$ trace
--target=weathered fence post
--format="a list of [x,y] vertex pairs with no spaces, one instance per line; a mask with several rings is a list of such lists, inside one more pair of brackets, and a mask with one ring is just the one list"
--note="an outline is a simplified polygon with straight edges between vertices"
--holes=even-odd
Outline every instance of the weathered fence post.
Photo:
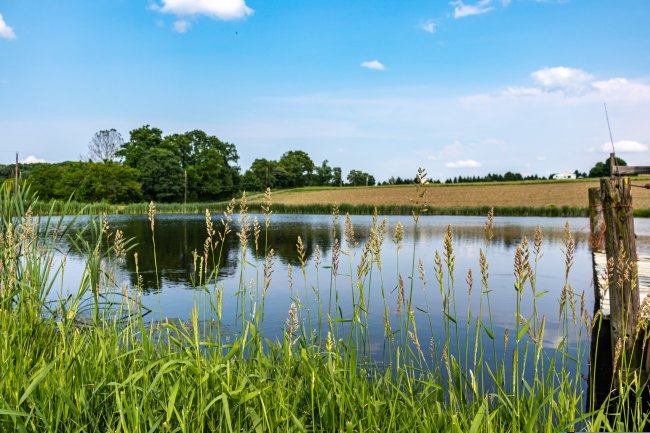
[[602,202],[601,203],[600,188],[593,187],[588,189],[589,199],[590,234],[589,244],[594,252],[605,252],[605,248],[604,231],[605,227]]
[[[586,411],[591,411],[602,406],[611,390],[609,380],[602,380],[603,377],[612,378],[612,362],[611,339],[609,321],[602,318],[602,325],[594,325],[590,331],[591,340],[590,349],[589,380],[589,385],[586,403]],[[589,244],[592,254],[594,299],[594,318],[601,307],[601,277],[600,277],[597,257],[605,253],[605,224],[599,187],[588,189],[589,205],[590,231]]]
[[633,217],[631,190],[629,178],[617,178],[615,179],[601,179],[601,186],[600,190],[605,226],[605,246],[608,263],[608,289],[610,300],[611,345],[614,358],[615,373],[620,370],[623,374],[623,381],[634,371],[640,371],[641,361],[641,345],[636,333],[640,306],[638,274],[636,265],[637,259]]
[[599,188],[589,188],[588,193],[589,201],[590,234],[589,241],[589,245],[592,251],[593,276],[594,288],[594,298],[598,304],[601,298],[599,279],[596,263],[596,254],[605,252],[605,238],[604,240],[605,225],[602,205]]

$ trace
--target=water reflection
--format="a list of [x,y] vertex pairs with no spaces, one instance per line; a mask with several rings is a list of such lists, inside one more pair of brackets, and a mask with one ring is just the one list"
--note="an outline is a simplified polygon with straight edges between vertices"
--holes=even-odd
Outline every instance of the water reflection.
[[[331,251],[335,237],[343,237],[343,217],[334,227],[331,216],[274,215],[267,234],[264,225],[264,217],[259,215],[261,230],[257,251],[252,232],[249,239],[247,258],[250,264],[241,276],[240,245],[235,233],[239,228],[235,218],[233,231],[217,249],[221,254],[218,279],[228,296],[224,300],[224,309],[234,308],[235,298],[241,280],[247,283],[260,278],[265,245],[274,249],[276,258],[274,272],[266,305],[268,317],[275,317],[272,332],[279,333],[290,303],[305,290],[321,292],[324,305],[329,305],[330,280],[337,284],[343,314],[352,301],[353,284],[350,275],[341,275],[335,280],[331,280],[330,270],[321,268],[331,263]],[[397,298],[398,271],[408,283],[412,262],[412,251],[415,244],[415,261],[422,261],[428,283],[414,281],[413,299],[416,315],[425,320],[424,310],[437,319],[441,314],[441,298],[433,270],[435,251],[442,251],[447,226],[452,226],[456,277],[455,289],[459,305],[458,316],[467,315],[467,304],[475,313],[481,306],[480,296],[474,295],[468,300],[464,280],[469,268],[479,280],[479,249],[485,249],[484,232],[485,219],[478,217],[422,217],[416,231],[412,218],[405,217],[388,217],[389,233],[382,249],[382,276],[371,280],[370,289],[378,297],[369,313],[372,329],[383,330],[383,307],[379,309],[383,282],[386,303],[394,312]],[[160,293],[157,288],[150,226],[146,216],[114,216],[109,218],[111,230],[122,230],[126,238],[134,238],[136,245],[119,271],[119,276],[133,288],[137,282],[134,252],[138,253],[140,274],[143,278],[143,303],[164,316],[187,318],[196,299],[192,278],[195,272],[195,253],[202,257],[206,236],[205,217],[200,215],[182,216],[161,215],[156,217],[155,237]],[[537,277],[538,292],[547,292],[537,300],[537,308],[548,317],[547,324],[551,329],[557,316],[558,302],[564,282],[564,258],[562,250],[565,220],[550,218],[510,218],[495,218],[494,233],[487,254],[489,265],[493,321],[502,329],[512,326],[516,304],[513,286],[513,257],[517,245],[526,236],[531,239],[537,225],[542,226],[544,241]],[[578,295],[584,290],[589,303],[593,303],[591,259],[588,247],[587,219],[569,219],[571,231],[575,241],[575,260],[570,279]],[[355,272],[363,245],[370,233],[372,217],[353,217],[356,238],[360,245],[352,253],[352,263],[348,264],[342,257],[341,274]],[[83,258],[71,251],[66,271],[67,289],[73,290],[83,270]],[[286,265],[300,266],[296,244],[299,235],[305,248],[307,276],[289,282]],[[650,243],[650,225],[647,220],[637,219],[637,242],[641,255]],[[404,225],[403,247],[399,254],[391,239],[398,220]],[[315,273],[314,260],[317,245],[320,250],[322,263],[319,275]],[[522,306],[523,315],[530,314],[533,305],[526,303]],[[215,218],[215,230],[220,231],[219,219]],[[88,220],[80,219],[77,223],[79,228]]]

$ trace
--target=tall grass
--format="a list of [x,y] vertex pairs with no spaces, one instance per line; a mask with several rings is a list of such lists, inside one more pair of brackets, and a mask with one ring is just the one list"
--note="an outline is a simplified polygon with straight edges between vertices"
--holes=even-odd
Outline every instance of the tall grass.
[[[545,347],[546,318],[537,312],[537,268],[543,254],[542,232],[537,229],[532,245],[524,238],[514,256],[512,295],[518,303],[510,332],[499,333],[492,322],[489,262],[492,227],[491,212],[485,227],[485,243],[478,259],[478,275],[456,276],[452,228],[448,228],[443,251],[432,254],[433,268],[416,259],[415,245],[400,253],[412,255],[411,266],[394,281],[385,281],[381,253],[391,228],[375,215],[369,240],[359,246],[350,217],[346,217],[344,233],[337,233],[329,263],[313,261],[319,276],[312,287],[305,278],[307,262],[301,254],[301,239],[296,240],[301,269],[289,270],[292,298],[281,340],[265,339],[264,303],[276,268],[274,250],[265,239],[272,211],[269,194],[264,202],[264,226],[251,219],[244,199],[240,204],[240,231],[234,231],[232,221],[235,203],[231,202],[219,224],[206,211],[206,239],[202,252],[195,253],[193,281],[200,294],[187,322],[149,319],[139,301],[141,277],[135,287],[118,286],[114,271],[130,248],[119,232],[112,232],[107,221],[95,220],[89,226],[94,242],[80,242],[83,237],[67,231],[65,220],[43,215],[44,225],[33,218],[29,190],[12,191],[7,185],[1,190],[2,234],[0,241],[0,431],[49,432],[351,431],[428,431],[513,432],[626,429],[639,431],[648,425],[648,417],[635,397],[644,389],[638,384],[619,380],[618,395],[602,407],[585,408],[588,387],[579,370],[588,355],[586,336],[602,321],[591,319],[583,302],[570,283],[574,244],[568,225],[564,234],[565,282],[559,309],[562,336],[554,347]],[[79,287],[66,297],[50,303],[52,289],[61,283],[66,261],[56,254],[56,239],[63,235],[77,238],[76,247],[87,255],[86,269]],[[241,271],[238,287],[227,287],[217,279],[223,242],[229,235],[239,238]],[[442,309],[442,321],[423,311],[430,335],[444,328],[443,339],[421,341],[423,322],[415,320],[414,290],[427,291],[427,310]],[[368,313],[383,301],[384,330],[369,327]],[[234,324],[227,321],[222,298],[234,295],[239,299]],[[415,198],[413,217],[417,236],[419,215],[427,209],[423,188]],[[370,344],[379,337],[384,342],[381,359],[371,356]],[[391,237],[395,248],[402,249],[403,234],[398,226]],[[338,294],[352,293],[353,305],[343,305]],[[398,305],[390,305],[387,293],[398,289]],[[265,253],[262,263],[247,253],[253,249]],[[479,312],[471,311],[469,299],[479,298]],[[467,299],[457,297],[459,287],[466,288]],[[155,213],[151,212],[152,239],[155,231]],[[235,327],[235,334],[224,332],[226,326]]]
[[[51,202],[39,202],[34,205],[33,210],[35,214],[42,215],[51,212],[57,216],[65,213],[94,215],[109,214],[148,215],[149,203],[138,203],[122,205],[103,203],[93,203],[65,202],[56,200]],[[537,216],[560,217],[589,217],[588,207],[558,206],[532,207],[528,206],[516,206],[514,207],[494,207],[494,211],[501,216]],[[382,215],[411,215],[415,208],[411,205],[378,205],[350,204],[342,203],[337,205],[341,213],[348,213],[352,215],[371,215],[377,212]],[[203,214],[207,208],[216,213],[225,212],[228,203],[222,202],[204,203],[156,203],[156,211],[160,214]],[[331,214],[332,204],[306,204],[298,205],[277,203],[274,207],[275,213],[288,214]],[[492,206],[464,207],[429,207],[427,215],[469,216],[485,216]],[[650,217],[650,210],[642,209],[635,209],[635,216]],[[254,212],[262,212],[261,208],[262,204],[258,202],[250,204],[250,210]]]

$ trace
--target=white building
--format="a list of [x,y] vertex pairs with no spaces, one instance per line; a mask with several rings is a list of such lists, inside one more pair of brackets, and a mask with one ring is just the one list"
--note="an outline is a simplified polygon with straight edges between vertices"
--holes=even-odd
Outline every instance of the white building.
[[559,172],[561,173],[554,174],[552,177],[552,179],[561,180],[572,179],[576,179],[576,177],[575,173],[571,172]]

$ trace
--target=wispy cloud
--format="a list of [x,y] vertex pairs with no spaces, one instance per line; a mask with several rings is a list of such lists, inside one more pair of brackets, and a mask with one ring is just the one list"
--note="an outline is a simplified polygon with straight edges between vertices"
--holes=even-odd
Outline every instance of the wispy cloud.
[[189,29],[191,26],[191,22],[187,21],[189,20],[180,19],[173,23],[173,30],[178,33],[186,33]]
[[4,20],[2,15],[0,13],[0,38],[11,40],[16,38],[16,35],[13,29],[8,25],[6,23]]
[[173,14],[180,17],[202,15],[221,20],[236,20],[244,18],[253,14],[254,10],[247,6],[245,0],[160,0],[161,4],[155,4],[154,8],[160,12]]
[[384,64],[377,60],[371,60],[369,61],[363,61],[360,65],[361,67],[373,70],[382,71],[386,69]]
[[432,20],[430,19],[422,23],[420,23],[418,27],[422,30],[428,33],[433,34],[435,33],[437,28],[436,23]]
[[44,163],[48,161],[47,160],[37,157],[33,155],[29,155],[21,161],[24,165],[25,164]]
[[[648,151],[648,146],[637,141],[629,140],[622,140],[614,142],[614,147],[616,152],[627,153],[642,153]],[[612,151],[612,147],[611,142],[606,142],[601,146],[600,150],[608,153]]]
[[479,15],[487,13],[495,9],[492,4],[492,0],[481,0],[474,4],[466,4],[461,0],[449,2],[454,8],[454,18],[461,18],[475,15]]
[[472,159],[467,159],[469,160],[460,160],[456,161],[448,162],[444,165],[448,168],[478,168],[482,166],[482,164],[481,163],[477,161]]

